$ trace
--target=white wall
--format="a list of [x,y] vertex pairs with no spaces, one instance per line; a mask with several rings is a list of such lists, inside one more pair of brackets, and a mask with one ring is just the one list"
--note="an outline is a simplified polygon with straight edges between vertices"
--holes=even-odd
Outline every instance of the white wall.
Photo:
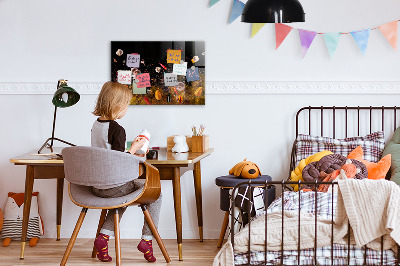
[[[208,0],[86,1],[58,1],[0,0],[0,83],[28,82],[55,82],[62,77],[74,82],[103,82],[109,79],[110,40],[206,40],[207,81],[358,81],[398,81],[399,52],[394,52],[379,31],[372,31],[367,54],[363,57],[349,34],[343,37],[334,59],[330,60],[321,36],[317,37],[305,59],[301,59],[300,48],[297,31],[292,32],[278,51],[274,50],[275,43],[273,25],[266,25],[255,38],[250,39],[251,27],[236,20],[231,26],[227,24],[231,0],[222,0],[209,10]],[[205,238],[218,238],[223,215],[219,208],[219,192],[214,182],[215,177],[226,174],[235,163],[247,157],[259,165],[263,174],[270,174],[276,181],[284,178],[288,170],[290,147],[294,137],[294,114],[300,107],[311,105],[398,105],[399,95],[368,95],[356,94],[333,95],[302,94],[228,94],[224,95],[208,94],[205,106],[132,106],[121,122],[131,140],[143,127],[152,132],[153,146],[165,146],[167,136],[178,133],[189,134],[192,124],[205,123],[215,152],[202,162],[203,204]],[[9,164],[9,158],[37,149],[50,134],[53,108],[49,95],[39,95],[34,92],[22,95],[0,94],[0,207],[4,207],[7,191],[22,192],[24,188],[25,167]],[[378,2],[370,0],[338,1],[330,3],[324,1],[302,0],[308,22],[292,26],[322,32],[355,30],[375,26],[398,19],[399,2],[386,0]],[[81,101],[71,108],[59,110],[56,136],[79,145],[89,145],[91,124],[95,118],[91,114],[97,95],[82,95]],[[35,182],[34,190],[40,192],[40,209],[46,228],[46,237],[55,237],[56,180],[40,180]],[[197,238],[197,223],[192,176],[187,172],[182,179],[183,237]],[[171,182],[162,181],[164,199],[159,228],[163,238],[175,238],[175,221],[171,214],[173,207]],[[121,223],[123,238],[139,238],[142,220],[139,208],[130,208]],[[78,216],[79,209],[71,203],[65,190],[61,237],[69,237]],[[99,212],[90,210],[79,237],[92,237],[96,228]]]

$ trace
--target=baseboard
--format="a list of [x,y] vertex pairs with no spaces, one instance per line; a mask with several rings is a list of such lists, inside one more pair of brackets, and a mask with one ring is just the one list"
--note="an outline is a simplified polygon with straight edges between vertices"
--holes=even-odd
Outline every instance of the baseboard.
[[[395,95],[400,94],[400,81],[270,81],[208,81],[206,84],[206,94],[216,95],[223,94],[314,94],[393,94]],[[38,82],[28,83],[0,83],[0,94],[6,95],[23,94],[21,95],[53,94],[56,86],[56,82],[52,83],[42,83]],[[101,82],[72,82],[68,84],[83,95],[97,95],[99,92],[103,83]]]

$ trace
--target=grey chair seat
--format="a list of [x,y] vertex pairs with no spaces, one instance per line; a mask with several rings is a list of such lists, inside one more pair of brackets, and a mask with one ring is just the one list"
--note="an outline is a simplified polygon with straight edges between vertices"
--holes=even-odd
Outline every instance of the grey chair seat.
[[[79,185],[70,183],[70,195],[77,205],[84,206],[91,206],[91,208],[105,208],[109,207],[116,206],[129,202],[135,199],[143,190],[144,186],[141,188],[125,196],[112,198],[104,198],[96,196],[92,192],[92,187],[88,186]],[[135,180],[135,182],[140,182],[144,183],[146,180]]]

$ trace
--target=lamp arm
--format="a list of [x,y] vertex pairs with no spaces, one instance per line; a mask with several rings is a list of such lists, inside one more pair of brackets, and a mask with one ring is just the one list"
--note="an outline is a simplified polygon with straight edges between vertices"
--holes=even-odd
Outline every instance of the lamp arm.
[[[57,106],[55,106],[54,112],[53,123],[52,132],[51,141],[50,148],[54,147],[53,146],[53,142],[55,130],[56,116],[57,110]],[[58,80],[57,87],[56,86],[56,91],[58,90],[61,82],[61,80]]]
[[53,142],[55,133],[56,117],[57,110],[57,106],[56,105],[54,110],[53,125],[52,130],[51,141],[50,148],[54,147],[53,146]]

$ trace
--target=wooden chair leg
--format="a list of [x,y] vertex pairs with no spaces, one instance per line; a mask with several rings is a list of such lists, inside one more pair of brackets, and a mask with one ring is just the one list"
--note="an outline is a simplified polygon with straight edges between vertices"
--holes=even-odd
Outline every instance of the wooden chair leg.
[[87,212],[87,208],[82,208],[82,210],[77,222],[74,230],[71,237],[65,252],[61,262],[60,265],[63,266],[65,265],[67,261],[73,247],[73,246],[78,234],[84,219]]
[[[105,218],[107,213],[107,209],[103,209],[100,216],[98,227],[96,235],[96,236],[95,240],[97,238],[103,225],[105,221]],[[97,251],[94,245],[93,244],[92,257],[92,258],[96,258],[97,252]]]
[[152,219],[150,214],[145,205],[140,205],[144,214],[145,219],[151,230],[153,235],[155,238],[164,257],[167,263],[170,263],[171,261],[171,260],[167,251],[164,245],[156,227]]
[[229,211],[226,211],[225,214],[221,229],[219,240],[217,246],[217,248],[221,248],[223,240],[224,240],[224,238],[228,224],[229,220]]
[[114,225],[115,243],[116,261],[116,265],[119,266],[121,265],[121,254],[120,239],[120,235],[119,218],[119,214],[118,209],[115,209],[114,220]]

